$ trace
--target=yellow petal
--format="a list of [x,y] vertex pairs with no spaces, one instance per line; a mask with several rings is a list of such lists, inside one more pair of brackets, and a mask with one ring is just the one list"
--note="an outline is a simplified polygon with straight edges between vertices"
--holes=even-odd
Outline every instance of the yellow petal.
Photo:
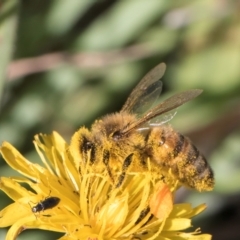
[[79,189],[80,183],[79,173],[75,166],[74,162],[72,161],[68,158],[66,153],[65,152],[65,157],[63,158],[67,159],[63,162],[65,173],[65,178],[70,180],[71,184],[72,184],[72,188],[76,190],[78,193]]
[[190,227],[191,227],[191,219],[182,218],[178,218],[170,219],[168,218],[165,223],[164,227],[164,231],[177,231],[186,229]]
[[15,201],[16,201],[20,198],[26,196],[30,194],[31,193],[19,184],[10,178],[1,177],[0,180],[0,189],[6,193],[9,197]]
[[182,239],[189,240],[211,240],[212,238],[212,236],[208,234],[200,234],[200,229],[196,229],[195,232],[183,233],[185,232],[162,232],[162,236],[163,235],[167,238],[173,240],[184,240]]
[[206,204],[202,204],[198,206],[192,209],[193,210],[185,215],[183,216],[187,218],[192,218],[192,217],[197,215],[206,209],[207,205],[206,207]]
[[64,160],[63,155],[67,148],[67,144],[59,134],[55,132],[54,131],[51,135],[41,134],[35,135],[34,145],[42,161],[46,167],[53,175],[54,171],[59,176],[66,177],[62,174],[65,172],[62,163]]
[[113,198],[113,200],[110,200],[104,205],[96,216],[95,223],[97,224],[94,226],[99,232],[103,231],[107,236],[108,234],[111,236],[119,229],[121,229],[124,223],[128,213],[128,195],[124,195],[126,196]]
[[10,228],[7,233],[6,238],[5,240],[12,240],[16,239],[19,234],[23,231],[25,230],[24,226],[23,226],[26,221],[26,218],[21,218],[13,224]]
[[54,145],[59,152],[65,151],[67,145],[66,141],[62,138],[62,136],[55,131],[53,131],[52,134],[48,135],[46,134],[39,134],[42,138],[44,142],[44,145],[46,145],[46,147],[50,148]]
[[17,202],[16,202],[9,205],[2,210],[1,209],[0,216],[0,227],[6,227],[11,225],[15,223],[18,219],[22,219],[29,215],[29,210],[26,208],[22,206]]
[[180,217],[185,217],[185,215],[191,213],[193,209],[191,205],[192,204],[186,203],[181,203],[179,204],[174,204],[173,209],[169,216],[169,218]]
[[29,161],[20,154],[12,145],[7,142],[3,142],[2,147],[1,145],[0,152],[1,152],[3,157],[10,167],[14,169],[23,175],[30,178],[31,179],[36,181],[39,172],[43,172],[46,170],[45,169],[37,164],[34,164]]
[[212,236],[208,234],[192,235],[190,235],[186,233],[183,233],[179,236],[183,237],[188,240],[211,240],[212,238]]
[[[58,240],[77,240],[75,239],[84,240],[103,240],[103,238],[98,234],[94,233],[92,229],[88,226],[79,227],[79,226],[77,227],[71,231],[67,231],[65,236],[62,237]],[[106,239],[105,237],[104,239]]]
[[42,222],[41,219],[33,220],[32,216],[28,216],[28,217],[18,219],[18,221],[15,221],[15,222],[11,227],[8,232],[6,238],[6,240],[11,240],[16,239],[16,238],[23,230],[30,229],[34,229],[38,228],[39,229],[52,231],[65,232],[65,229],[60,225],[52,224],[50,219],[48,222]]

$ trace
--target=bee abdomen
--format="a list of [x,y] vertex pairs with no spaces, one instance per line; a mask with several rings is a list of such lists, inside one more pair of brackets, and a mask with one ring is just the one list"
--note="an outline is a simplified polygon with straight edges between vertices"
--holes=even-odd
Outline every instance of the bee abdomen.
[[163,128],[153,129],[148,138],[147,148],[147,152],[151,157],[157,165],[159,165],[164,172],[168,173],[170,169],[175,178],[179,180],[180,183],[189,187],[197,189],[198,191],[207,190],[212,190],[214,185],[213,173],[209,165],[203,155],[201,155],[197,148],[193,145],[189,139],[178,133],[169,127],[161,127]]
[[178,156],[180,154],[183,149],[183,147],[185,143],[185,137],[181,134],[176,134],[178,135],[176,141],[173,151],[173,156],[174,158]]
[[210,166],[205,158],[202,154],[199,154],[194,163],[195,169],[196,170],[195,173],[194,177],[196,188],[200,190],[201,192],[202,188],[204,190],[212,190],[214,186],[214,175],[212,170]]
[[180,178],[180,181],[185,184],[200,191],[205,190],[212,190],[214,185],[213,172],[211,168],[207,162],[205,158],[199,151],[192,143],[191,141],[186,138],[184,138],[184,146],[182,149],[181,156],[177,157],[178,174]]

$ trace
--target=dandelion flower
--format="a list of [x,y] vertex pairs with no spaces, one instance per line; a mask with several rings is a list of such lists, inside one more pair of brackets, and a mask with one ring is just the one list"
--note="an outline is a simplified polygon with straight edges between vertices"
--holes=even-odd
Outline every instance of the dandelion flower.
[[1,154],[10,167],[19,172],[23,177],[0,177],[0,189],[6,193],[14,202],[0,211],[0,227],[10,227],[7,233],[6,240],[14,239],[23,231],[29,229],[42,229],[64,233],[60,240],[75,239],[87,240],[134,239],[156,239],[161,240],[174,239],[210,240],[211,236],[207,234],[201,234],[198,228],[194,232],[184,231],[191,227],[191,218],[200,213],[207,207],[203,204],[194,208],[189,203],[174,204],[174,196],[178,183],[173,181],[160,181],[149,171],[127,171],[122,187],[113,187],[107,168],[94,168],[88,161],[85,163],[79,159],[75,159],[69,152],[69,146],[58,133],[54,132],[50,135],[39,134],[35,136],[34,144],[43,163],[44,167],[31,162],[22,156],[11,144],[4,142],[0,149]]

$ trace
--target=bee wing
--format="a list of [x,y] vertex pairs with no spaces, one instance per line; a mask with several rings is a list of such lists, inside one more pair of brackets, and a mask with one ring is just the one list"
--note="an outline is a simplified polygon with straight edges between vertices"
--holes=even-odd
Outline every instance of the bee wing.
[[[164,120],[164,123],[171,119],[174,115],[175,114],[168,114],[170,111],[178,107],[196,97],[203,92],[199,89],[193,89],[183,92],[179,93],[167,99],[146,113],[145,112],[144,116],[131,124],[123,131],[123,135],[129,132],[134,129],[139,128],[145,123],[146,123],[151,120],[154,120],[154,118],[162,114],[164,114],[160,119],[164,119],[164,116],[166,112],[167,114],[165,115],[170,117],[169,118]],[[155,121],[155,125],[159,125],[162,123],[159,121]]]
[[163,76],[166,69],[166,67],[165,63],[160,63],[144,76],[139,83],[133,90],[121,110],[121,112],[129,112],[137,114],[139,114],[143,113],[151,107],[160,95],[162,88],[162,82],[158,80]]
[[169,121],[176,115],[177,111],[176,109],[172,109],[174,110],[170,110],[170,111],[163,114],[161,114],[149,120],[148,123],[150,127],[157,126],[159,126]]

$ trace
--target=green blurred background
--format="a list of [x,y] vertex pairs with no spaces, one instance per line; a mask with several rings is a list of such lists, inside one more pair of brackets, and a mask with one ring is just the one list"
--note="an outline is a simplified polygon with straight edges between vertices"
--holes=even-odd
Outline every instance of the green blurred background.
[[[214,170],[216,179],[215,191],[208,193],[199,193],[182,189],[177,197],[179,202],[188,201],[195,205],[206,201],[208,209],[193,221],[195,227],[201,226],[202,231],[213,234],[213,239],[222,240],[240,240],[240,2],[232,0],[197,0],[193,1],[145,0],[98,1],[94,0],[53,0],[45,1],[39,0],[31,1],[3,0],[0,6],[0,85],[1,99],[0,122],[0,143],[7,140],[34,162],[40,162],[32,144],[33,136],[38,133],[50,133],[54,130],[59,132],[68,142],[72,134],[82,125],[90,126],[95,119],[107,113],[119,110],[130,92],[143,75],[160,62],[167,63],[167,70],[163,80],[164,84],[163,93],[170,94],[192,88],[200,88],[204,90],[203,95],[178,109],[178,113],[171,122],[175,129],[189,136],[207,158]],[[54,235],[41,231],[25,231],[17,239],[56,239],[59,235]],[[0,157],[0,176],[17,175],[5,163]],[[0,191],[0,209],[11,201]],[[4,239],[7,229],[0,229],[0,239]]]

